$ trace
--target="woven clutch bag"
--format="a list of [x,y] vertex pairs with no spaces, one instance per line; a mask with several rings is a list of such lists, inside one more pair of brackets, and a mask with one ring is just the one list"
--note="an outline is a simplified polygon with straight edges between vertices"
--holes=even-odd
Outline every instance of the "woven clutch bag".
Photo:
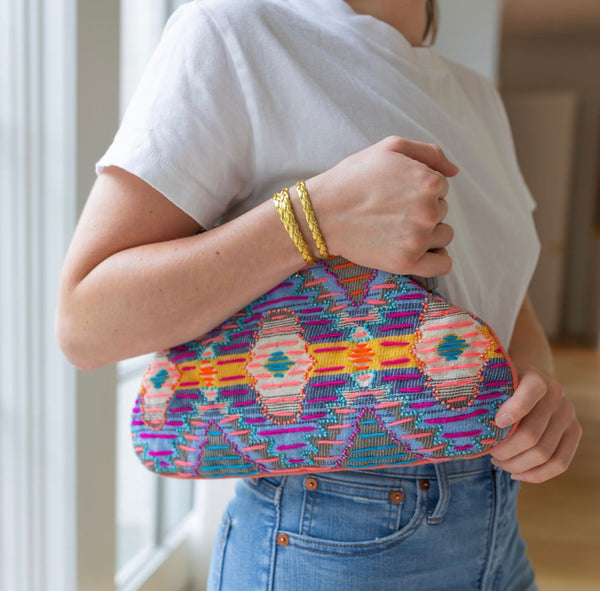
[[491,329],[476,316],[447,302],[438,292],[426,290],[410,278],[374,270],[334,257],[300,271],[201,338],[156,354],[144,376],[132,416],[132,435],[135,452],[146,467],[161,475],[189,478],[253,477],[283,474],[397,466],[472,457],[487,453],[510,433],[493,422],[498,406],[512,395],[517,382],[514,367]]

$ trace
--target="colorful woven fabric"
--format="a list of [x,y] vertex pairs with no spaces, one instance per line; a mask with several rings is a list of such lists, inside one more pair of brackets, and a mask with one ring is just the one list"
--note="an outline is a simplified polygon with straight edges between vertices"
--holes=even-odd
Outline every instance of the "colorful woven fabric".
[[321,262],[294,275],[200,339],[157,354],[146,371],[132,417],[132,434],[135,451],[148,468],[160,474],[185,478],[254,477],[278,474],[403,465],[470,457],[485,453],[509,434],[492,421],[498,406],[513,394],[516,378],[512,365],[490,328],[474,315],[455,306],[406,277],[365,268],[338,257]]

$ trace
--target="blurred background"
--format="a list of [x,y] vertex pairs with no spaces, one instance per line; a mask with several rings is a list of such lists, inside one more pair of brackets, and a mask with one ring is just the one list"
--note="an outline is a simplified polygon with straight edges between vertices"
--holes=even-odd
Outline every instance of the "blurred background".
[[[54,341],[53,320],[59,271],[76,222],[94,179],[94,163],[110,143],[128,101],[169,15],[183,2],[174,0],[1,0],[0,7],[0,227],[2,246],[0,250],[0,589],[10,591],[203,590],[214,536],[233,482],[190,483],[157,478],[145,471],[132,452],[129,435],[129,414],[147,359],[142,357],[90,372],[77,372],[63,358]],[[600,143],[600,2],[591,0],[440,0],[441,22],[436,48],[440,54],[476,69],[495,82],[502,94],[511,123],[522,172],[538,204],[536,216],[543,252],[530,294],[555,350],[558,376],[576,405],[585,433],[578,453],[569,472],[543,485],[523,485],[519,508],[522,526],[541,591],[584,591],[600,589],[600,510],[597,503],[600,486]]]

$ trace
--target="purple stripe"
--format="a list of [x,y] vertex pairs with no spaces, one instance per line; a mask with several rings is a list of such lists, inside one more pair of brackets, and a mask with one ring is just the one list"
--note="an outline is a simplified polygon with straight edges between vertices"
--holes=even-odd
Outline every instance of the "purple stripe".
[[150,456],[165,456],[172,455],[173,451],[152,451],[148,452]]
[[305,321],[304,324],[307,325],[321,325],[330,324],[331,322],[331,320],[315,320],[311,321]]
[[287,428],[289,429],[274,430],[258,431],[258,435],[262,436],[266,436],[282,434],[301,432],[310,432],[316,430],[316,427],[312,427],[306,426],[307,427]]
[[318,307],[316,308],[311,308],[303,310],[299,313],[303,314],[306,314],[322,312],[325,309],[322,307]]
[[484,385],[487,387],[494,387],[503,386],[509,384],[509,382],[507,379],[506,381],[490,382]]
[[338,396],[332,396],[334,397],[329,397],[317,398],[305,401],[307,402],[305,403],[312,403],[325,402],[338,400]]
[[279,446],[278,445],[277,450],[283,451],[297,449],[301,448],[306,447],[306,444],[302,443],[303,444],[283,445]]
[[248,389],[243,389],[245,390],[224,390],[220,392],[220,395],[224,396],[228,396],[241,395],[248,393]]
[[133,419],[131,423],[133,427],[134,426],[143,425],[145,424],[144,421],[134,420]]
[[136,414],[141,413],[141,409],[139,408],[133,408],[132,412]]
[[406,388],[398,389],[399,392],[408,393],[414,393],[421,392],[425,389],[422,387],[412,387],[410,388]]
[[385,376],[381,378],[383,382],[384,381],[405,380],[414,379],[418,379],[422,377],[420,374],[410,374],[402,375],[398,374],[398,375]]
[[336,386],[345,384],[348,380],[335,380],[337,381],[321,382],[323,383],[312,384],[312,387],[317,388],[332,386]]
[[139,434],[140,439],[141,438],[148,439],[176,439],[178,436],[174,434],[170,434],[150,433],[143,433]]
[[387,341],[383,341],[379,344],[382,346],[406,346],[410,344],[407,342],[395,342]]
[[327,416],[327,413],[318,413],[316,414],[303,416],[301,420],[305,420],[303,421],[310,420],[319,419],[324,417]]
[[255,401],[253,400],[249,400],[251,401],[246,401],[238,402],[233,404],[233,407],[237,407],[246,406],[254,404]]
[[194,410],[191,408],[193,407],[182,407],[180,408],[174,409],[170,409],[170,412],[174,413],[187,412]]
[[185,424],[183,421],[168,421],[164,423],[167,426],[181,426]]
[[197,399],[201,396],[198,394],[177,394],[176,396],[177,398],[186,399]]
[[231,336],[232,339],[236,339],[250,334],[254,334],[254,331],[248,330]]
[[244,320],[244,323],[248,323],[261,317],[261,314],[255,314]]
[[225,381],[233,381],[242,379],[246,379],[244,375],[237,375],[239,376],[235,376],[221,377],[220,380],[224,382]]
[[246,418],[243,420],[247,423],[254,424],[263,423],[268,419],[264,418],[258,418],[256,419]]
[[498,397],[503,395],[503,393],[501,392],[495,392],[491,393],[478,396],[479,401],[480,400],[484,400]]
[[175,362],[179,361],[179,360],[196,356],[196,352],[187,352],[173,357],[172,361]]
[[416,316],[420,315],[420,312],[416,312],[409,311],[405,312],[396,312],[388,314],[388,318],[394,318],[410,316]]
[[293,287],[294,284],[289,282],[285,283],[280,284],[271,290],[266,293],[270,294],[280,289],[288,287]]
[[437,403],[433,402],[423,402],[421,403],[415,403],[410,405],[410,408],[417,409],[430,407],[435,405]]
[[488,414],[489,409],[485,408],[463,415],[459,416],[447,417],[442,417],[438,418],[428,419],[424,422],[431,424],[443,424],[456,422],[464,420],[484,414]]
[[391,325],[383,327],[380,328],[381,332],[384,332],[397,329],[403,329],[412,328],[413,324],[401,324],[397,325]]
[[404,294],[402,295],[396,296],[396,299],[401,300],[410,300],[421,299],[425,299],[423,295],[419,294]]
[[473,430],[475,431],[470,431],[451,433],[447,433],[442,436],[445,438],[452,438],[471,437],[479,435],[482,433],[482,430]]
[[160,465],[164,467],[168,467],[171,465],[167,462],[164,462],[163,461],[159,462]]
[[470,449],[474,446],[469,444],[470,445],[466,445],[456,446],[453,448],[458,451],[462,451],[465,450]]
[[322,335],[317,335],[311,338],[310,340],[312,341],[321,340],[329,338],[336,338],[343,335],[343,333],[342,332],[338,332],[336,333],[329,333]]
[[298,463],[296,464],[302,463],[306,460],[302,459],[289,459],[288,461],[291,463]]
[[486,366],[489,368],[493,368],[508,367],[508,363],[499,363],[497,364],[493,364]]
[[259,309],[268,306],[280,303],[292,301],[304,301],[310,298],[307,296],[291,296],[287,297],[281,298],[267,302],[254,306],[255,309]]
[[381,362],[381,365],[393,365],[402,363],[406,363],[410,361],[410,358],[401,358],[403,359],[390,360]]
[[238,343],[240,344],[235,344],[226,346],[221,348],[221,351],[227,351],[233,349],[237,349],[244,348],[249,346],[249,343],[243,344],[245,343]]

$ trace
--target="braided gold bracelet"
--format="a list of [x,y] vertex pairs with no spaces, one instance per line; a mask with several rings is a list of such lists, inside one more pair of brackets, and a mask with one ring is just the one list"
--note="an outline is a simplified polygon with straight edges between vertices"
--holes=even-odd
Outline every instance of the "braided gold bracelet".
[[280,192],[273,195],[273,202],[281,220],[286,230],[300,253],[307,264],[313,264],[318,261],[312,254],[302,234],[296,218],[293,211],[288,188],[284,188]]
[[298,195],[307,222],[316,245],[322,258],[326,259],[330,256],[324,239],[321,232],[304,181],[299,181],[296,185]]

